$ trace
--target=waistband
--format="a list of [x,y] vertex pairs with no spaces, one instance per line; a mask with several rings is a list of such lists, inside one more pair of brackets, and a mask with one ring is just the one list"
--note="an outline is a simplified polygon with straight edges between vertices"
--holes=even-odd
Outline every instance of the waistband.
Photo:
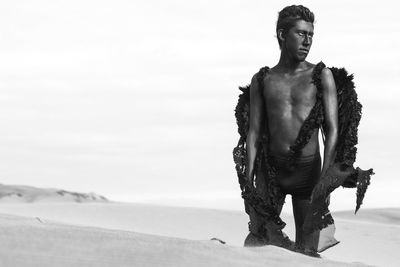
[[[321,157],[320,154],[321,153],[316,153],[312,155],[302,156],[296,158],[296,162],[308,162],[312,161]],[[271,154],[269,156],[273,159],[277,160],[278,161],[288,161],[288,156],[279,155],[275,155]]]

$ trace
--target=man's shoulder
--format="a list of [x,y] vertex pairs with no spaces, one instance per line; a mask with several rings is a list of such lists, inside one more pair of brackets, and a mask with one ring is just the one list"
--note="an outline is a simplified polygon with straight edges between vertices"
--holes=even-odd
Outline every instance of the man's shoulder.
[[330,68],[326,67],[323,67],[321,70],[321,79],[323,80],[327,80],[335,78],[333,76],[333,74]]
[[253,75],[256,76],[256,77],[265,75],[270,69],[270,67],[266,65],[267,66],[260,67],[258,71]]
[[264,66],[260,68],[257,72],[253,74],[251,81],[253,83],[262,82],[262,81],[266,74],[270,69],[268,66]]
[[333,66],[327,67],[323,61],[318,62],[320,63],[316,63],[314,68],[316,68],[320,70],[316,70],[320,72],[321,78],[333,78],[339,75],[343,75],[347,76],[348,74],[345,68],[343,67],[335,67]]
[[335,78],[333,73],[330,68],[326,67],[325,64],[322,67],[321,65],[320,78],[321,83],[322,87],[322,90],[327,92],[332,91],[336,91],[336,87]]

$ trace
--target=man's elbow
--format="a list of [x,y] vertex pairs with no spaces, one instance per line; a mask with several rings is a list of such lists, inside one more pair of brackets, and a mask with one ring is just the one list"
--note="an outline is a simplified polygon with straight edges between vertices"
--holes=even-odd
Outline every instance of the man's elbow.
[[259,129],[255,128],[253,128],[251,127],[248,132],[247,136],[247,140],[251,142],[251,141],[255,143],[256,142],[257,142],[260,135],[260,133]]
[[248,136],[250,136],[252,138],[257,138],[259,135],[259,130],[255,129],[249,129]]

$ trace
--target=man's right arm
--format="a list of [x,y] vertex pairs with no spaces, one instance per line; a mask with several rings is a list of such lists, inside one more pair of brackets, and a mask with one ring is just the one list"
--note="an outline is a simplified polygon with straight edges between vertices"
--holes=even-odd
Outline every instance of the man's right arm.
[[246,174],[247,180],[253,183],[255,159],[257,154],[258,146],[257,148],[258,140],[260,137],[260,131],[264,113],[264,101],[262,92],[263,88],[260,88],[257,77],[256,73],[251,80],[250,91],[249,130],[247,136],[246,142],[247,158],[247,167]]

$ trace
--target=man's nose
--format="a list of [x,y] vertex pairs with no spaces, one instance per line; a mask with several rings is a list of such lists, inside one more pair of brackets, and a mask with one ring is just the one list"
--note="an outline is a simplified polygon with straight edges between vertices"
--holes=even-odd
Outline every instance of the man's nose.
[[309,35],[305,35],[304,39],[303,44],[308,46],[309,45],[311,44],[311,36]]

